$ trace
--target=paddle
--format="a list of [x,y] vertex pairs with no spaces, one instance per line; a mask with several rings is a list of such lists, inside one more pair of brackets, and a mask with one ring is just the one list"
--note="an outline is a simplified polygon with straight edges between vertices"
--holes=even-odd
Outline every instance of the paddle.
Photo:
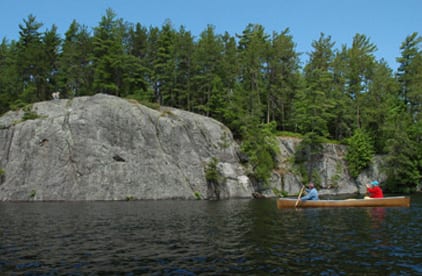
[[299,194],[296,202],[295,207],[296,208],[300,200],[302,193],[304,192],[305,186],[302,186],[302,187]]

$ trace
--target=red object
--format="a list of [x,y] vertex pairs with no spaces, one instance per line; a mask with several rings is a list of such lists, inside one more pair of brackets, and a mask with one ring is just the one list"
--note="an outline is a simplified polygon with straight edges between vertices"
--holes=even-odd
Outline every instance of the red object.
[[382,190],[379,186],[375,186],[372,188],[367,188],[367,192],[368,192],[370,197],[373,198],[383,198],[383,194]]

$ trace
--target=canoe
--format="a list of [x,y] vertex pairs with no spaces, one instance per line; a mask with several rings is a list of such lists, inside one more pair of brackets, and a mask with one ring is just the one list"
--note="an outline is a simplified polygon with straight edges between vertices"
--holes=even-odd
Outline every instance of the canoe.
[[332,207],[410,207],[410,197],[399,196],[397,197],[374,198],[368,199],[356,199],[334,200],[315,200],[299,201],[298,205],[295,207],[297,199],[291,198],[281,198],[277,199],[277,208],[309,208]]

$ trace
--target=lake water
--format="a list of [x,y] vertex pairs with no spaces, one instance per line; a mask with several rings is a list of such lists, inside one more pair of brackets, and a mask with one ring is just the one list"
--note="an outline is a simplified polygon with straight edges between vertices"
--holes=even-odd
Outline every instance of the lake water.
[[236,274],[261,275],[269,274],[334,275],[422,275],[422,195],[412,195],[411,207],[374,208],[304,209],[277,209],[275,199],[252,200],[198,201],[140,201],[118,202],[84,202],[0,203],[0,274],[11,275],[84,275],[88,274],[145,275],[228,275]]

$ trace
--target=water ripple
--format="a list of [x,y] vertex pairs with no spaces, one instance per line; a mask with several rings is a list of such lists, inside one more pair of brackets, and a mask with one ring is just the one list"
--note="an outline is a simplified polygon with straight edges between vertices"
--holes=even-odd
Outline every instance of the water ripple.
[[274,274],[331,275],[375,275],[380,271],[385,271],[387,275],[416,275],[422,273],[422,242],[419,236],[422,223],[422,197],[417,197],[410,208],[362,208],[295,210],[276,210],[274,200],[236,200],[209,202],[203,201],[92,202],[62,203],[0,203],[0,274],[78,274],[174,275]]

